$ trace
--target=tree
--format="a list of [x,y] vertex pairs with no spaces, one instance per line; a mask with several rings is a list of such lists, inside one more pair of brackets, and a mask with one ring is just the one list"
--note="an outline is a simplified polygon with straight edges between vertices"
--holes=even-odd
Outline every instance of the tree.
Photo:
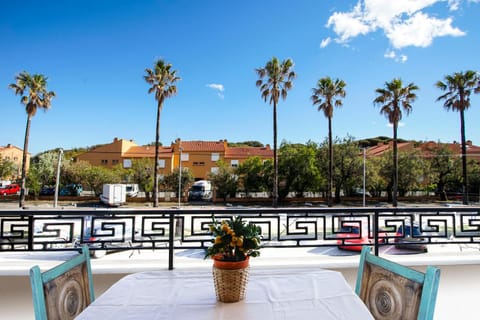
[[243,190],[248,198],[250,192],[255,192],[264,191],[266,188],[264,176],[265,176],[264,166],[262,161],[260,157],[256,156],[248,158],[239,165],[235,173],[239,176],[239,181]]
[[278,203],[278,168],[277,145],[277,105],[280,97],[284,100],[286,99],[288,91],[293,87],[293,79],[297,76],[293,70],[293,62],[291,59],[287,59],[280,63],[280,62],[275,56],[271,60],[266,63],[265,67],[256,69],[256,72],[259,78],[256,82],[256,86],[261,90],[261,96],[266,103],[268,98],[270,104],[273,104],[273,136],[274,168],[273,191],[272,200],[273,198],[273,206],[276,207]]
[[465,72],[457,72],[452,75],[447,75],[444,77],[444,81],[438,81],[435,86],[446,93],[437,98],[437,101],[444,100],[444,106],[447,110],[458,111],[460,114],[461,145],[462,151],[462,174],[463,178],[462,185],[462,190],[463,194],[462,199],[463,204],[468,204],[468,199],[467,194],[468,190],[467,167],[466,148],[465,125],[465,117],[464,113],[470,106],[470,97],[472,93],[480,93],[480,78],[477,72],[469,70]]
[[27,179],[27,186],[29,190],[33,192],[33,194],[38,195],[43,185],[44,186],[51,186],[55,184],[56,180],[56,167],[58,159],[58,152],[53,151],[49,151],[41,154],[36,157],[32,162],[29,169],[29,173]]
[[[179,183],[179,167],[171,173],[165,176],[162,182],[162,186],[168,191],[174,191],[178,199]],[[193,174],[190,169],[186,168],[182,168],[181,174],[180,189],[180,196],[186,192],[190,188],[194,178]]]
[[16,166],[14,162],[6,158],[2,158],[0,154],[0,179],[6,179],[11,177],[15,173],[17,169]]
[[26,107],[27,117],[23,153],[21,175],[21,187],[19,203],[19,207],[23,207],[25,200],[26,176],[26,165],[28,150],[30,127],[32,118],[36,113],[38,108],[45,110],[49,109],[51,105],[51,99],[55,96],[55,92],[47,90],[47,80],[48,78],[41,74],[36,74],[30,75],[28,72],[24,71],[15,77],[16,81],[15,83],[9,85],[9,88],[13,89],[16,95],[20,95],[21,97],[20,101]]
[[342,80],[337,79],[333,80],[328,76],[317,81],[317,87],[312,89],[313,93],[311,99],[314,106],[318,104],[318,111],[323,111],[325,116],[328,120],[328,131],[329,153],[329,175],[327,200],[328,206],[332,206],[331,194],[333,187],[333,163],[332,120],[334,107],[340,107],[344,104],[341,99],[337,99],[337,97],[344,98],[346,95],[345,87],[346,83]]
[[395,208],[397,205],[398,181],[398,161],[397,136],[398,124],[402,118],[402,107],[407,115],[412,111],[412,104],[416,99],[417,97],[415,93],[419,88],[413,82],[404,87],[401,79],[397,78],[385,83],[385,88],[380,88],[376,89],[377,96],[374,100],[374,104],[381,107],[380,113],[385,115],[389,122],[393,127],[393,185],[392,204]]
[[154,163],[153,159],[145,158],[138,159],[134,159],[132,162],[132,166],[130,170],[132,176],[132,180],[139,185],[139,189],[145,192],[147,201],[151,198],[149,196],[151,191],[153,190],[153,179],[152,174],[154,169]]
[[[368,158],[366,162],[366,170],[368,174],[368,178],[366,181],[366,189],[375,197],[379,197],[382,195],[382,191],[389,190],[389,185],[391,182],[391,169],[386,177],[383,173],[383,168],[387,166],[390,168],[392,163],[391,158],[391,154],[385,153],[380,156]],[[391,191],[387,195],[391,196]]]
[[455,170],[455,161],[453,152],[450,150],[446,144],[437,143],[432,146],[425,149],[431,154],[427,158],[427,160],[430,164],[430,178],[432,182],[436,185],[435,191],[440,195],[440,200],[444,201],[448,200],[446,190],[447,185],[450,180],[452,175]]
[[172,65],[167,63],[164,60],[160,59],[155,62],[153,70],[148,68],[144,71],[148,74],[144,76],[145,81],[151,86],[148,91],[148,93],[155,93],[155,98],[157,102],[156,130],[155,147],[154,178],[154,184],[153,188],[154,198],[154,207],[158,207],[158,166],[159,152],[160,120],[160,116],[164,101],[166,99],[174,96],[177,92],[176,82],[182,79],[176,76],[176,70],[172,70]]
[[234,196],[237,190],[238,186],[238,180],[235,174],[233,169],[227,165],[224,161],[217,161],[218,168],[218,172],[212,172],[209,177],[216,192],[216,194],[219,198],[223,198],[225,203],[228,196]]
[[333,178],[335,183],[335,203],[340,203],[340,199],[341,191],[343,190],[345,194],[350,194],[357,187],[363,185],[363,157],[359,157],[360,148],[357,142],[354,141],[353,137],[347,136],[346,138],[340,139],[337,138],[333,147],[334,153],[334,157],[333,157],[335,165],[333,174]]
[[320,171],[317,165],[316,160],[317,145],[313,142],[309,142],[305,145],[301,144],[290,144],[282,142],[280,149],[279,174],[281,182],[281,186],[279,189],[279,198],[283,199],[287,196],[289,192],[294,191],[296,196],[303,197],[305,192],[311,191],[315,192],[319,190],[321,182],[321,178]]
[[424,184],[426,180],[426,176],[429,170],[429,166],[427,161],[425,161],[418,150],[413,150],[408,152],[399,152],[398,168],[399,174],[398,187],[399,195],[404,196],[410,191],[420,190]]

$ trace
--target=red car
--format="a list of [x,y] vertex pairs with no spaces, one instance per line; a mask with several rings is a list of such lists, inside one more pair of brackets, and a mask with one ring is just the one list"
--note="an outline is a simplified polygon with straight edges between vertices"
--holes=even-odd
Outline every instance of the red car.
[[[372,234],[368,232],[368,228],[366,224],[359,221],[356,222],[345,222],[343,223],[339,233],[335,236],[339,239],[337,239],[337,244],[338,248],[346,250],[357,251],[361,251],[364,244],[365,245],[374,245],[374,239]],[[379,242],[383,244],[384,240],[382,237],[386,237],[386,233],[382,232],[379,232]],[[360,231],[360,227],[362,228]]]
[[0,195],[6,196],[4,195],[18,194],[20,191],[20,186],[17,184],[11,184],[1,188],[0,189]]

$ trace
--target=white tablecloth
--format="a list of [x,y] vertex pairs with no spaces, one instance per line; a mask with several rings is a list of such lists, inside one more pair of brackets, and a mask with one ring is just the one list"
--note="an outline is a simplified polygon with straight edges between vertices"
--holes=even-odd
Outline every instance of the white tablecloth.
[[167,271],[145,272],[129,275],[117,282],[87,308],[77,319],[119,320],[124,319],[178,319],[213,320],[228,319],[251,320],[334,319],[357,320],[373,318],[363,303],[357,296],[339,272],[319,269],[263,269],[259,270],[251,269],[245,300],[235,303],[222,303],[216,301],[212,273],[208,272]]

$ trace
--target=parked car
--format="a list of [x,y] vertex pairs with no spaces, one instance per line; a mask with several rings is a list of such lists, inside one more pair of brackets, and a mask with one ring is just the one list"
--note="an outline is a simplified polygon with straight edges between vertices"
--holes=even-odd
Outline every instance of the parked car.
[[416,250],[426,252],[428,251],[427,246],[428,239],[424,237],[424,235],[421,231],[418,223],[411,224],[407,223],[404,225],[400,225],[397,230],[396,234],[396,238],[394,240],[396,249],[397,248]]
[[55,187],[43,186],[39,194],[43,196],[46,195],[54,195],[55,193]]
[[59,195],[64,196],[80,196],[80,195],[83,190],[83,188],[81,184],[68,184],[60,190]]
[[9,184],[2,188],[0,188],[0,195],[6,196],[5,195],[19,194],[20,190],[20,186],[17,184]]
[[[364,244],[365,245],[370,245],[374,244],[374,239],[372,233],[369,233],[367,225],[365,223],[361,223],[361,230],[358,222],[344,222],[341,227],[340,232],[336,235],[337,239],[337,244],[338,248],[346,250],[357,251],[361,251]],[[385,232],[379,232],[379,242],[384,243],[384,238],[381,238],[387,236]]]

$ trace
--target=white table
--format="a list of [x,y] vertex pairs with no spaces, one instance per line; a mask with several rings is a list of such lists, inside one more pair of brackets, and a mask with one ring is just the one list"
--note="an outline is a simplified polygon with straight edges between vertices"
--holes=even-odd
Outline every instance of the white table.
[[128,275],[117,282],[80,314],[77,319],[119,320],[124,319],[179,319],[212,320],[229,319],[253,320],[332,319],[359,320],[373,318],[363,303],[354,292],[339,272],[320,269],[250,269],[250,276],[245,300],[235,303],[222,303],[216,301],[212,275],[211,271],[190,272],[186,271],[165,271],[145,272]]

